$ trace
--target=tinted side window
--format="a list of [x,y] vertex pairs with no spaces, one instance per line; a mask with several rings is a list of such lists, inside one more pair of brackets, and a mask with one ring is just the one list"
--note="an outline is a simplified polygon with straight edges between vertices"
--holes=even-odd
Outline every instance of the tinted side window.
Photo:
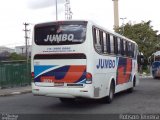
[[104,54],[108,53],[107,52],[107,40],[106,42],[107,37],[105,32],[103,32],[103,37],[104,49]]
[[101,34],[99,30],[100,29],[94,28],[93,27],[93,32],[94,46],[95,48],[98,53],[102,53],[102,46],[101,48],[102,41],[101,43],[102,39],[101,41],[102,38],[100,38],[101,36],[100,37]]
[[104,53],[104,46],[103,35],[103,31],[99,30],[100,40],[100,44],[102,53]]
[[126,47],[126,56],[129,56],[129,46],[128,41],[124,41],[127,43],[125,43]]
[[114,53],[114,48],[115,50],[114,45],[114,40],[112,34],[110,37],[110,53],[114,54],[112,53]]
[[93,28],[93,36],[94,44],[97,44],[96,33],[96,28]]
[[125,55],[124,48],[124,40],[122,39],[120,39],[121,52],[121,55]]
[[117,44],[118,54],[121,54],[121,42],[119,37],[117,40]]
[[133,42],[131,45],[131,49],[132,53],[131,51],[132,56],[131,54],[132,58],[134,58],[135,54],[134,56],[135,52],[134,53],[135,49],[135,46]]
[[111,53],[110,38],[110,34],[106,33],[106,39],[107,49],[107,53]]
[[133,59],[134,55],[134,53],[135,47],[134,49],[134,44],[129,41],[127,43],[127,50],[128,48],[127,52],[128,54],[127,55],[128,57],[132,57]]
[[118,54],[118,48],[117,37],[115,36],[113,36],[114,42],[114,53],[117,54]]
[[132,57],[131,52],[132,52],[131,49],[131,42],[128,42],[128,57]]
[[111,54],[115,55],[128,57],[135,58],[136,58],[136,49],[137,49],[135,44],[128,40],[124,39],[119,36],[120,37],[115,36],[112,34],[106,32],[98,28],[94,27],[93,28],[93,35],[94,43],[94,47],[97,53],[98,52],[100,54]]

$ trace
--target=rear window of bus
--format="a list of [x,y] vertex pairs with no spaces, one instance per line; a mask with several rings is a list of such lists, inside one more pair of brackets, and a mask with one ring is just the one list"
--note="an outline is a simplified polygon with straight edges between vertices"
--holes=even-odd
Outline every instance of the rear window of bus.
[[46,24],[40,24],[35,26],[34,31],[34,40],[37,45],[65,45],[80,44],[84,42],[86,38],[86,30],[87,22],[61,22],[63,23],[57,22],[52,22],[54,23]]

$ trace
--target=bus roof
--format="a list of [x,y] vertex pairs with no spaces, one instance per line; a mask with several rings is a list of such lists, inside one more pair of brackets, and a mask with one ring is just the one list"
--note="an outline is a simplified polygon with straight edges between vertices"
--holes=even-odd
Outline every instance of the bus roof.
[[136,42],[126,37],[115,32],[107,29],[108,28],[103,27],[99,25],[98,25],[92,21],[87,21],[93,24],[91,25],[94,25],[99,28],[106,31],[107,32],[114,35],[118,37],[120,37],[134,43],[137,44]]
[[42,24],[42,26],[46,24],[46,25],[53,24],[55,22],[69,22],[67,23],[72,22],[87,22],[93,26],[99,27],[98,28],[103,30],[118,37],[120,37],[129,41],[137,45],[138,44],[134,41],[130,39],[115,32],[107,29],[108,28],[102,27],[102,26],[97,24],[91,20],[56,20],[58,21],[53,21],[41,23],[35,24],[35,26],[41,26]]
[[160,55],[160,51],[158,51],[154,53],[153,54],[157,56]]

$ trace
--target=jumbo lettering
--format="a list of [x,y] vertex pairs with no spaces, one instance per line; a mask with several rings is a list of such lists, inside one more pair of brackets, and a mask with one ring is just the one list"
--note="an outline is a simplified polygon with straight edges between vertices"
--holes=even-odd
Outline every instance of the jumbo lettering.
[[47,35],[47,37],[43,40],[46,42],[50,41],[52,43],[53,42],[57,42],[58,43],[62,41],[64,42],[68,40],[69,41],[73,41],[74,39],[74,35],[72,34],[58,34],[60,35],[57,34],[55,35]]
[[97,65],[96,64],[97,69],[105,69],[110,68],[108,69],[112,68],[115,68],[115,60],[107,59],[99,59],[99,61]]

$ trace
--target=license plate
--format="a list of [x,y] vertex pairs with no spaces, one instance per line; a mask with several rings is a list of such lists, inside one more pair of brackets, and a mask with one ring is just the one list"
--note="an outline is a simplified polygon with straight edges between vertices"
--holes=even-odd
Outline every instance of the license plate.
[[48,76],[44,76],[42,77],[41,78],[41,82],[52,83],[54,79],[53,77]]
[[56,82],[55,81],[54,86],[64,86],[64,83],[62,82]]

